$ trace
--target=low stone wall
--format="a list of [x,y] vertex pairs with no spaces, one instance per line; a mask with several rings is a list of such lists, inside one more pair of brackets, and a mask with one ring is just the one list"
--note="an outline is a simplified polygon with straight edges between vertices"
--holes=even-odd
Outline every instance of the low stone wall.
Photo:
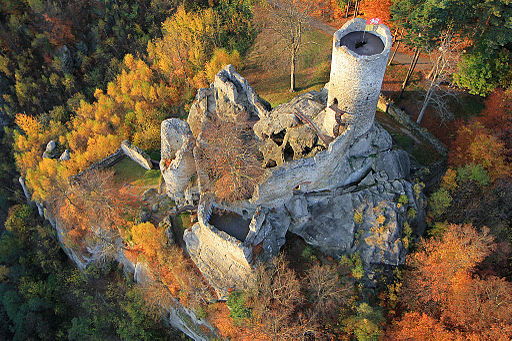
[[113,153],[101,160],[94,163],[93,164],[83,171],[75,175],[70,177],[72,179],[76,179],[75,180],[79,178],[88,171],[91,170],[96,169],[94,170],[99,170],[111,167],[120,161],[125,155],[124,151],[120,148]]
[[142,167],[148,170],[152,168],[152,164],[151,159],[146,153],[136,146],[131,145],[131,143],[127,140],[126,140],[121,143],[121,148],[125,155],[137,163]]
[[86,172],[93,169],[98,170],[105,169],[113,166],[122,160],[126,156],[131,159],[142,167],[148,170],[152,168],[152,163],[150,157],[146,153],[135,146],[132,146],[129,141],[125,140],[117,150],[103,159],[94,163],[83,171],[71,177],[73,179],[78,179]]
[[385,112],[396,121],[407,128],[411,131],[416,135],[428,142],[438,153],[444,156],[448,155],[448,149],[436,138],[425,129],[421,127],[415,122],[402,110],[395,105],[387,98],[381,94],[379,98],[378,104],[377,108]]

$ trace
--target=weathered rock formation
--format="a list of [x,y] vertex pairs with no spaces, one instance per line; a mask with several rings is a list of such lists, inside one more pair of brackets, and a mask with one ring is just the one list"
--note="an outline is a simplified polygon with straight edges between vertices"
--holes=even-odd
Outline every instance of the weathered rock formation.
[[[200,139],[202,120],[214,111],[228,119],[236,112],[247,112],[251,119],[259,119],[254,126],[267,169],[264,180],[258,183],[251,198],[235,205],[217,203],[206,193],[200,192],[198,211],[198,223],[184,233],[184,242],[192,259],[221,297],[226,297],[230,288],[243,288],[255,262],[277,254],[284,243],[287,231],[297,234],[309,244],[334,257],[358,252],[368,270],[375,265],[396,265],[402,263],[406,251],[402,241],[404,224],[408,223],[421,233],[425,202],[422,193],[408,180],[410,167],[408,155],[403,151],[393,149],[391,136],[377,124],[373,124],[367,132],[355,138],[350,125],[333,142],[325,143],[320,137],[326,110],[327,90],[305,94],[268,112],[244,79],[229,66],[220,72],[210,88],[200,90],[192,107],[189,122],[194,128],[188,130],[185,122],[174,122],[173,126],[179,126],[182,134],[179,138],[172,134],[162,135],[162,152],[173,149],[170,145],[185,147],[189,158],[193,156],[193,136]],[[185,192],[188,187],[196,184],[181,182],[179,187],[165,176],[168,187]],[[229,217],[211,217],[214,207],[231,212]],[[182,172],[188,176],[200,170],[190,162],[190,166],[182,165]],[[297,110],[312,123],[305,123],[294,114]],[[171,130],[167,120],[163,125],[162,132]]]
[[168,195],[179,204],[184,204],[192,200],[192,196],[185,198],[185,192],[190,193],[193,188],[196,193],[194,182],[194,178],[196,174],[195,163],[193,156],[193,150],[195,141],[189,126],[187,123],[181,120],[172,118],[162,122],[161,129],[161,155],[160,168],[164,178]]

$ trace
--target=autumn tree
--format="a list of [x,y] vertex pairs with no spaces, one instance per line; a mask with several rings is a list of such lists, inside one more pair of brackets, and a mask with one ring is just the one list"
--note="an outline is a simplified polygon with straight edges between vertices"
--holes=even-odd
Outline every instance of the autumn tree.
[[352,285],[343,275],[339,266],[328,264],[321,265],[315,264],[308,270],[306,279],[307,281],[307,291],[314,307],[314,311],[323,322],[329,319],[334,320],[339,316],[339,308],[345,303],[349,301],[350,296],[354,294]]
[[296,81],[295,77],[296,69],[296,65],[299,54],[304,42],[304,32],[309,29],[310,16],[318,4],[314,1],[309,1],[305,2],[297,0],[288,0],[270,1],[266,1],[266,8],[268,12],[267,19],[267,27],[275,32],[280,38],[285,50],[289,53],[290,63],[290,91],[293,92],[296,90]]
[[301,289],[301,284],[295,272],[289,266],[283,255],[274,258],[268,267],[263,264],[257,267],[249,293],[248,304],[251,306],[253,318],[261,325],[260,331],[271,339],[301,339],[309,335],[315,335],[315,326],[311,318],[305,314],[300,312],[300,308],[305,299],[303,291]]
[[451,165],[458,166],[463,166],[471,163],[480,165],[487,170],[493,179],[509,176],[512,172],[512,166],[508,160],[507,149],[505,143],[497,137],[477,120],[464,125],[461,125],[457,131],[457,136],[452,145],[449,161]]
[[203,122],[202,132],[198,140],[198,148],[194,151],[199,160],[199,165],[204,176],[204,184],[219,200],[234,202],[250,198],[257,183],[261,181],[264,175],[264,169],[262,165],[262,159],[258,147],[257,140],[252,129],[253,122],[247,121],[246,113],[241,112],[232,120],[215,114]]
[[373,17],[381,18],[384,22],[384,23],[389,26],[393,24],[390,21],[391,16],[391,12],[390,8],[393,4],[394,0],[366,0],[361,2],[361,9],[364,14],[366,18],[375,18]]
[[[496,248],[487,228],[477,231],[472,225],[450,225],[441,236],[420,243],[417,251],[409,257],[407,263],[410,268],[404,279],[402,301],[412,313],[406,313],[402,319],[397,322],[393,333],[397,338],[402,339],[410,325],[410,319],[419,315],[421,324],[413,329],[414,333],[424,333],[428,325],[438,332],[437,338],[445,337],[452,338],[459,335],[469,338],[498,339],[509,339],[512,335],[512,284],[503,279],[493,276],[480,277],[475,275],[478,265]],[[456,332],[451,334],[448,330]]]
[[24,114],[18,114],[16,117],[15,122],[19,129],[14,131],[14,147],[16,163],[22,175],[26,175],[27,171],[36,167],[39,161],[41,161],[43,153],[47,143],[52,139],[56,139],[66,131],[64,126],[58,122],[51,121],[45,126],[38,118]]
[[440,85],[450,83],[451,76],[456,69],[460,55],[460,50],[462,45],[450,32],[446,31],[441,36],[434,54],[430,55],[433,67],[429,75],[429,83],[421,109],[417,119],[416,123],[420,124],[426,109],[429,104],[434,104],[437,112],[442,122],[454,117],[448,107],[448,99],[456,97],[451,91]]
[[119,236],[121,231],[130,227],[130,217],[134,218],[138,202],[138,198],[129,193],[126,189],[115,184],[113,171],[102,171],[93,169],[87,171],[76,177],[66,179],[68,185],[65,192],[56,193],[52,201],[46,200],[67,231],[70,238],[79,245],[83,245],[87,241],[88,249],[97,259],[101,260],[111,257],[124,248]]
[[163,229],[156,228],[151,222],[145,222],[133,226],[131,229],[131,234],[133,242],[137,245],[141,246],[146,254],[150,257],[154,257],[159,252],[161,252],[167,238]]

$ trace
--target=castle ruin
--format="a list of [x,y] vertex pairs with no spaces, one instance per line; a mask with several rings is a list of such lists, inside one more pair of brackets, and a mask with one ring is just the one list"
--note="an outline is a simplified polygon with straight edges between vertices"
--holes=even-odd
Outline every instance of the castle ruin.
[[[160,166],[167,188],[168,195],[180,205],[198,204],[198,222],[183,234],[186,250],[220,297],[226,297],[230,289],[243,288],[253,266],[259,261],[277,255],[285,242],[287,231],[303,238],[306,243],[333,257],[358,252],[367,268],[377,265],[398,265],[404,261],[405,249],[402,240],[404,223],[410,224],[421,234],[425,203],[423,195],[410,183],[410,161],[406,152],[393,149],[391,136],[374,121],[381,86],[391,45],[391,35],[386,25],[377,25],[365,32],[366,21],[358,18],[348,22],[334,34],[330,82],[321,90],[309,92],[273,109],[255,93],[246,80],[229,65],[220,71],[209,88],[199,90],[186,122],[171,118],[162,123],[162,159]],[[214,113],[222,119],[233,120],[238,112],[245,112],[248,118],[256,122],[253,127],[265,168],[264,179],[257,183],[250,198],[231,205],[217,200],[205,189],[206,177],[197,158],[197,148],[201,144],[203,123]],[[229,212],[228,217],[214,217],[216,208]],[[398,205],[398,198],[407,196],[407,204]]]

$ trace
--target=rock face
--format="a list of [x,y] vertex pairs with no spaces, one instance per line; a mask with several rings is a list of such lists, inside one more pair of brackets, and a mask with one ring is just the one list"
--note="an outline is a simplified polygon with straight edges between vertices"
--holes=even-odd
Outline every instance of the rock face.
[[161,140],[162,142],[160,168],[164,178],[168,195],[178,203],[186,203],[184,192],[187,187],[193,184],[196,173],[195,162],[193,156],[193,149],[195,144],[195,140],[188,124],[181,120],[173,118],[162,121],[161,128]]
[[289,102],[276,107],[271,113],[268,112],[261,116],[260,120],[254,125],[254,132],[263,142],[260,149],[264,157],[264,164],[268,167],[278,166],[289,161],[310,157],[327,148],[326,143],[319,138],[313,127],[300,121],[296,114],[298,112],[304,114],[309,118],[313,120],[324,110],[327,96],[327,89],[317,92],[311,92],[297,97]]
[[[300,236],[309,244],[334,257],[358,252],[366,268],[371,269],[376,265],[396,265],[403,262],[406,251],[403,241],[405,222],[421,233],[425,202],[423,195],[409,181],[410,162],[406,152],[392,149],[392,139],[384,129],[374,123],[363,133],[348,124],[336,139],[327,139],[323,124],[329,112],[326,108],[328,94],[326,90],[304,94],[270,111],[259,99],[247,82],[229,66],[219,73],[210,88],[200,90],[192,106],[188,122],[166,120],[162,125],[162,156],[172,158],[171,167],[161,167],[168,189],[175,197],[181,190],[184,194],[193,186],[187,178],[197,173],[202,174],[199,163],[192,164],[194,144],[201,140],[202,121],[214,112],[225,120],[232,119],[241,112],[247,114],[246,118],[258,120],[253,128],[267,168],[265,178],[256,186],[251,199],[232,205],[217,203],[206,193],[199,193],[198,222],[183,235],[188,253],[220,297],[226,297],[230,289],[242,289],[250,276],[252,267],[258,260],[264,260],[279,253],[288,231]],[[214,224],[210,218],[214,206],[240,216],[238,228],[243,228],[243,221],[251,220],[245,240],[225,227],[220,219]],[[189,163],[173,164],[178,158],[176,154],[187,155]]]
[[197,138],[201,130],[203,120],[214,112],[224,119],[236,119],[241,113],[245,113],[246,117],[256,119],[267,115],[271,108],[269,103],[259,98],[246,79],[236,72],[232,65],[228,65],[215,76],[214,83],[208,88],[200,89],[197,94],[194,102],[191,107],[187,121],[195,138]]
[[57,156],[56,153],[56,149],[57,145],[56,141],[52,140],[48,142],[45,150],[42,156],[44,158],[54,158]]
[[61,155],[59,158],[59,161],[66,161],[70,160],[70,153],[68,149],[66,149]]

